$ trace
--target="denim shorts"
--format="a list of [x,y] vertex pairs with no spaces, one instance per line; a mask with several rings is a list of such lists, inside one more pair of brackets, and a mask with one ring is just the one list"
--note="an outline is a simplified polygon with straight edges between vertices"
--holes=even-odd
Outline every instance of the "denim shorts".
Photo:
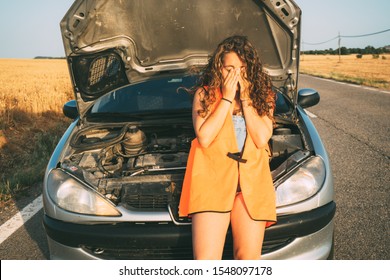
[[241,152],[244,146],[245,141],[246,137],[246,126],[244,117],[241,115],[233,115],[233,122],[235,130],[235,133],[237,141],[239,151]]

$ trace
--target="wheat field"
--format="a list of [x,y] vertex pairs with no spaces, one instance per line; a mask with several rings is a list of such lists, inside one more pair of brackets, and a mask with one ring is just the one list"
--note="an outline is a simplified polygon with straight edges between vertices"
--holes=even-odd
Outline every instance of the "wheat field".
[[66,60],[51,60],[13,59],[0,59],[0,125],[3,127],[12,124],[13,121],[19,117],[17,112],[26,113],[32,116],[40,116],[46,112],[61,112],[64,101],[71,99],[73,95]]
[[73,93],[66,60],[0,59],[0,202],[4,201],[30,185],[42,180],[45,167],[48,161],[49,157],[60,137],[70,122],[62,114],[62,107],[65,102],[73,98]]
[[352,54],[350,55],[344,55],[340,56],[334,55],[301,55],[300,64],[300,72],[331,79],[359,84],[367,86],[376,87],[381,89],[390,90],[390,55],[380,55],[376,58],[372,55],[365,55],[361,58],[357,58],[356,54]]

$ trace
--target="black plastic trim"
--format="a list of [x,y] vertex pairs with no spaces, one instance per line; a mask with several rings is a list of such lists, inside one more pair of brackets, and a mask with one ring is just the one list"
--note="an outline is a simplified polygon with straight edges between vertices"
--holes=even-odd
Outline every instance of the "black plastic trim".
[[[152,223],[138,224],[132,223],[102,224],[88,225],[69,223],[53,219],[44,214],[43,222],[47,235],[52,239],[64,245],[72,247],[87,246],[119,248],[134,247],[142,248],[153,246],[157,247],[176,246],[180,245],[191,244],[191,225],[179,226],[172,223],[164,224]],[[336,204],[332,202],[326,205],[307,212],[282,216],[278,217],[278,222],[274,225],[266,229],[265,241],[283,238],[294,238],[309,235],[320,230],[328,224],[333,219],[336,209]],[[227,242],[229,242],[231,234],[229,230]]]

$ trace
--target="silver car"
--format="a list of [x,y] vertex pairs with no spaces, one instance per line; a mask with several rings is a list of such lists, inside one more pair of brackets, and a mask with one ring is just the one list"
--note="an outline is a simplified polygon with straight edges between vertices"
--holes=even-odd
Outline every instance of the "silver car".
[[[277,94],[276,125],[270,144],[272,155],[270,162],[277,199],[278,223],[266,230],[262,254],[262,259],[332,259],[335,208],[332,173],[328,156],[320,137],[304,109],[319,103],[319,93],[312,89],[298,89],[298,75],[301,11],[293,1],[287,0],[137,0],[119,1],[97,0],[76,0],[60,23],[75,99],[64,105],[64,114],[73,120],[54,151],[46,170],[43,189],[44,205],[44,224],[47,235],[51,259],[192,259],[191,220],[178,217],[178,206],[190,143],[194,136],[191,115],[192,98],[185,89],[194,85],[197,78],[190,69],[204,66],[212,52],[220,41],[231,35],[246,35],[257,48]],[[229,230],[223,258],[232,259],[232,238]]]

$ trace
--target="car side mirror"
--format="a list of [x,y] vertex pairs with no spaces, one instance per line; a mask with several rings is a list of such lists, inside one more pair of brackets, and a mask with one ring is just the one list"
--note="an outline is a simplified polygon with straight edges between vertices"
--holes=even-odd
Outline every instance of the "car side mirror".
[[64,104],[63,109],[63,114],[67,117],[72,119],[76,119],[79,115],[77,107],[77,104],[75,100],[71,100]]
[[313,106],[319,103],[320,99],[320,95],[319,94],[316,90],[309,88],[303,88],[298,91],[298,104],[303,108],[308,108]]

